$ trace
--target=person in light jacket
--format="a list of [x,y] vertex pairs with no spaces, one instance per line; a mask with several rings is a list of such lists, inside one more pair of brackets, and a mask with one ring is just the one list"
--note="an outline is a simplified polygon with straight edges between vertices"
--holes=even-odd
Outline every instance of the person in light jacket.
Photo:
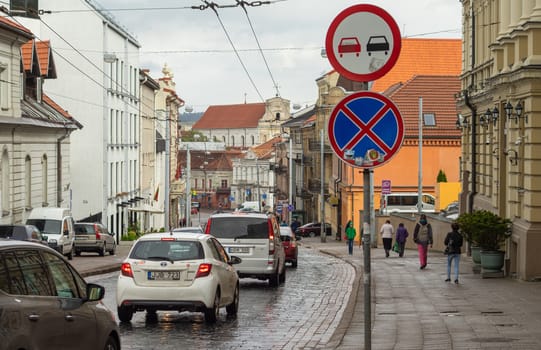
[[389,257],[389,253],[392,248],[392,239],[394,232],[394,228],[391,223],[390,220],[386,220],[384,224],[382,226],[380,230],[381,235],[386,257]]

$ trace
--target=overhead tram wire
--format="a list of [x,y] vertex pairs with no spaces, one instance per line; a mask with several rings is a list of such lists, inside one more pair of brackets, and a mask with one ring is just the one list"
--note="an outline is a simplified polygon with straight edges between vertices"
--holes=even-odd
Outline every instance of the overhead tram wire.
[[280,94],[278,86],[276,82],[270,69],[269,65],[263,52],[257,36],[245,6],[247,2],[243,0],[236,0],[237,2],[243,10],[245,14],[253,34],[255,40],[257,44],[259,51],[260,52],[266,67],[269,74],[276,90],[277,97],[281,95]]
[[247,76],[262,102],[265,101],[252,78],[240,56],[231,39],[218,13],[216,8],[223,7],[223,5],[219,6],[213,2],[209,2],[206,0],[201,0],[205,5],[197,9],[203,10],[209,8],[213,10],[226,36],[236,55],[239,61]]

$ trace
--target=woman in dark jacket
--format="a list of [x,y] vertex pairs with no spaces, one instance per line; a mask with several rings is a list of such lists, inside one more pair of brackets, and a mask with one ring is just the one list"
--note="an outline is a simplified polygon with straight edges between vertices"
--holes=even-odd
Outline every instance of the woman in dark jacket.
[[459,231],[459,226],[456,222],[451,224],[452,231],[448,233],[443,243],[448,247],[447,256],[448,256],[447,263],[447,277],[446,282],[450,282],[451,269],[451,265],[453,260],[455,261],[454,268],[455,279],[454,282],[458,284],[459,267],[459,263],[461,254],[461,248],[463,244],[463,238]]

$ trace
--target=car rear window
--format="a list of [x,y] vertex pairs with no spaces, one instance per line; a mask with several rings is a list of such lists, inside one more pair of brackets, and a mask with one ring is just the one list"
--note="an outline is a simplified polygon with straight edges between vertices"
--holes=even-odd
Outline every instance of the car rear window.
[[91,225],[85,225],[75,224],[74,229],[76,234],[95,234],[95,228],[93,224]]
[[232,239],[237,238],[260,239],[269,237],[269,224],[267,218],[243,217],[223,217],[219,218],[210,218],[210,233],[217,238],[228,238]]
[[150,260],[170,260],[174,261],[183,260],[193,260],[204,259],[204,250],[200,243],[196,241],[160,240],[146,240],[137,242],[129,257],[133,259]]

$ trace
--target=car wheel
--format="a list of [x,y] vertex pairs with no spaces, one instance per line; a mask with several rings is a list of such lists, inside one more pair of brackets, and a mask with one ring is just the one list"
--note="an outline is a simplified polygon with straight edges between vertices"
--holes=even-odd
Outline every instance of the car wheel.
[[106,245],[105,242],[101,248],[98,253],[99,253],[99,256],[104,256],[105,254],[106,249]]
[[310,232],[309,235],[309,237],[313,238],[314,236],[315,238],[315,233],[314,232]]
[[205,313],[204,311],[205,321],[208,323],[215,323],[217,320],[219,312],[219,308],[220,294],[218,289],[215,294],[214,302],[212,307],[210,308],[206,308]]
[[285,264],[282,271],[282,272],[279,276],[279,283],[285,283],[286,277],[286,271]]
[[292,267],[295,268],[297,267],[297,260],[294,260],[290,263],[292,263]]
[[123,322],[129,322],[132,320],[133,314],[133,309],[130,307],[123,306],[119,306],[117,309],[117,313],[120,321]]
[[120,348],[116,340],[113,336],[109,336],[105,345],[104,350],[119,350]]
[[115,255],[116,251],[116,243],[114,243],[112,248],[109,252],[110,255]]
[[226,306],[226,309],[227,315],[232,316],[233,316],[237,315],[239,303],[239,286],[237,283],[234,293],[234,297],[232,303]]
[[81,251],[76,250],[75,253],[76,256],[80,256],[81,255]]
[[277,267],[273,274],[269,277],[269,285],[272,287],[277,287],[279,284],[280,275],[279,274],[278,269]]

